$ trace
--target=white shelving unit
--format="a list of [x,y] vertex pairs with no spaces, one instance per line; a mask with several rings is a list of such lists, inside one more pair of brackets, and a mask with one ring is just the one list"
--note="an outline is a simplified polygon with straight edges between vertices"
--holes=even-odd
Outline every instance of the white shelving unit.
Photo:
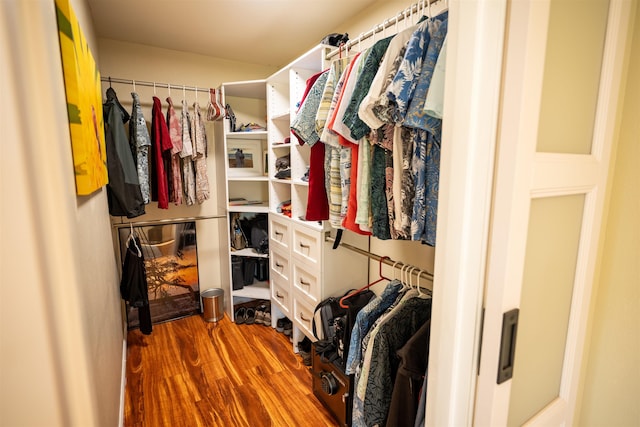
[[[302,178],[308,170],[310,158],[310,146],[300,145],[290,131],[290,126],[296,114],[306,86],[306,80],[323,69],[328,47],[320,45],[311,50],[267,79],[267,119],[268,139],[270,268],[272,315],[273,322],[285,316],[292,320],[294,325],[294,350],[297,351],[297,344],[305,335],[313,340],[312,319],[316,305],[326,297],[344,294],[348,290],[366,285],[368,264],[367,260],[353,252],[342,249],[333,250],[330,244],[324,241],[324,234],[330,230],[323,222],[305,220],[309,186]],[[291,179],[276,179],[276,159],[288,155],[290,159]],[[366,248],[367,238],[350,233],[345,233],[346,240],[353,245]],[[283,215],[279,208],[286,200],[291,202],[291,217]],[[290,138],[288,143],[284,143],[286,138]]]
[[[269,211],[269,178],[266,172],[266,160],[268,132],[264,130],[234,132],[230,127],[229,119],[225,119],[215,123],[216,158],[218,174],[215,179],[219,194],[224,196],[221,203],[227,214],[227,221],[222,221],[220,233],[226,241],[221,243],[221,256],[227,259],[222,264],[222,288],[227,291],[226,309],[230,319],[234,320],[234,304],[251,299],[270,299],[270,281],[254,281],[249,285],[245,285],[240,289],[233,289],[232,264],[232,257],[263,259],[269,258],[268,254],[260,254],[252,248],[237,250],[232,249],[231,238],[231,217],[236,214],[245,217],[260,215],[266,216]],[[225,83],[220,88],[224,102],[232,107],[236,118],[237,127],[249,123],[256,123],[266,126],[266,80],[261,80]],[[235,156],[239,149],[243,154]]]

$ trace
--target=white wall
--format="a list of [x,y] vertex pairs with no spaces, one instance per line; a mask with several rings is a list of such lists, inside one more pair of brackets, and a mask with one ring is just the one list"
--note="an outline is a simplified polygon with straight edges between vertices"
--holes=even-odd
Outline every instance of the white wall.
[[616,151],[612,157],[612,165],[610,175],[610,192],[607,216],[604,224],[599,274],[596,278],[590,321],[590,341],[586,348],[587,362],[583,382],[583,398],[577,416],[577,426],[636,426],[640,425],[640,332],[640,241],[640,104],[640,7],[635,6],[635,19],[626,85],[623,89],[621,122]]
[[[4,99],[3,115],[12,125],[7,127],[6,150],[2,157],[2,365],[1,415],[3,425],[118,425],[123,334],[118,289],[118,276],[111,240],[111,233],[104,188],[87,197],[75,197],[75,186],[54,1],[50,0],[16,1],[2,2],[2,62],[7,78],[2,79]],[[95,57],[97,52],[92,26],[83,0],[72,0],[72,5]],[[29,115],[23,114],[28,104]]]

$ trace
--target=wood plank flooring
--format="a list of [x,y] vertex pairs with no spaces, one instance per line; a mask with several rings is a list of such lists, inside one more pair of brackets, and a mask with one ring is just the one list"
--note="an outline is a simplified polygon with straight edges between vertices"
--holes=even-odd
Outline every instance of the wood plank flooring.
[[290,426],[335,427],[339,426],[313,394],[309,368],[304,365],[301,358],[292,352],[292,345],[286,337],[272,328],[261,325],[236,325],[226,317],[217,323],[207,323],[200,314],[153,326],[153,333],[148,337],[135,330],[128,333],[127,376],[124,427],[187,426],[249,426],[253,427],[268,426],[286,427]]

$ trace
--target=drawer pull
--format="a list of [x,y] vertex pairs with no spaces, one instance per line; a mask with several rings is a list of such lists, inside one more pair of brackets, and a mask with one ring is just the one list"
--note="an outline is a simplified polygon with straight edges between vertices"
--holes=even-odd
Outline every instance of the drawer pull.
[[273,233],[277,236],[283,236],[283,233],[281,232],[276,231]]
[[284,266],[284,265],[277,262],[275,262],[275,266],[278,268],[283,268]]
[[284,296],[280,294],[280,293],[276,291],[276,298],[283,299],[284,297]]
[[302,313],[300,313],[300,319],[306,322],[310,322],[310,319],[305,318],[304,314]]
[[310,286],[311,283],[309,282],[305,282],[301,277],[300,282],[300,284],[304,286]]
[[306,245],[301,242],[299,244],[300,247],[305,249],[309,249],[311,247],[308,245]]

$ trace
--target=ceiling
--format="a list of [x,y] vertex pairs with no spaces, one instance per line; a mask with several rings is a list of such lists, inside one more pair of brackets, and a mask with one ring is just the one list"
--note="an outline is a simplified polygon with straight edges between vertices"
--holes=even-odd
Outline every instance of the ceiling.
[[106,38],[175,50],[184,51],[231,60],[278,67],[286,65],[294,57],[318,44],[323,37],[331,32],[346,32],[339,26],[354,17],[368,7],[382,0],[87,0],[97,37]]

